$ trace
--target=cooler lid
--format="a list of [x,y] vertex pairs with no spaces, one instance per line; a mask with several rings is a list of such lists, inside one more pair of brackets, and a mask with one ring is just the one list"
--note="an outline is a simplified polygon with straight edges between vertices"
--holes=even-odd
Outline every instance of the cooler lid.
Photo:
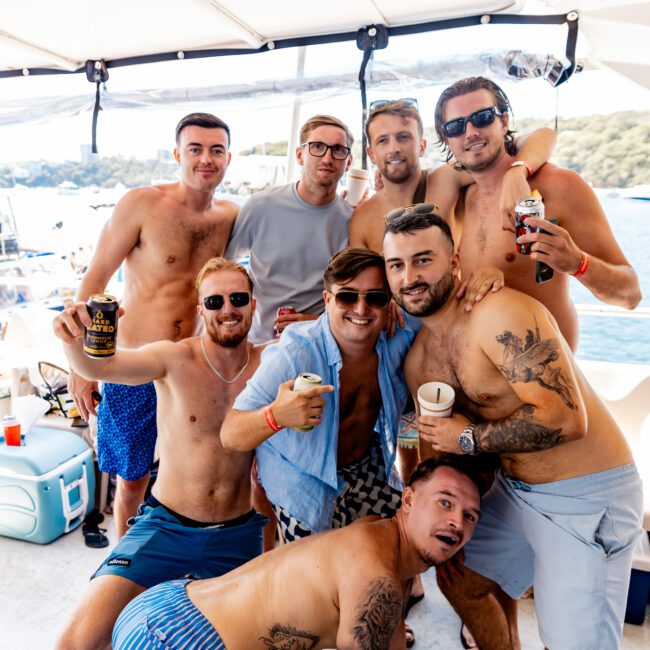
[[86,442],[79,436],[69,431],[47,427],[35,426],[26,436],[26,446],[7,446],[4,442],[0,443],[0,474],[5,470],[11,473],[32,476],[39,476],[47,473],[74,457],[80,455],[89,448]]

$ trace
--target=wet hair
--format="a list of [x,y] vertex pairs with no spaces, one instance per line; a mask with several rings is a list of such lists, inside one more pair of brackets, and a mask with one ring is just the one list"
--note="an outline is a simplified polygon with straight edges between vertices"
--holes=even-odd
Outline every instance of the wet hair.
[[176,140],[176,144],[180,145],[180,135],[182,130],[189,126],[197,126],[203,128],[213,129],[218,128],[222,129],[226,132],[228,139],[228,148],[230,145],[230,128],[223,120],[209,113],[200,113],[198,112],[189,114],[182,118],[177,125],[175,134]]
[[411,103],[400,100],[393,100],[381,105],[375,109],[371,110],[365,123],[364,128],[368,143],[371,147],[371,140],[369,130],[371,122],[377,117],[384,114],[394,115],[405,119],[409,118],[415,120],[418,126],[419,137],[423,138],[423,124],[421,116],[417,108]]
[[253,283],[246,269],[240,264],[231,260],[228,260],[222,257],[216,257],[208,260],[198,273],[195,285],[198,293],[201,284],[207,276],[220,271],[236,271],[244,275],[247,280],[251,294],[253,291]]
[[[506,94],[496,83],[489,79],[481,76],[464,78],[456,82],[444,90],[438,100],[435,110],[435,128],[438,139],[437,144],[442,147],[448,163],[452,160],[453,156],[448,146],[448,140],[442,129],[444,123],[443,114],[446,103],[451,99],[480,90],[487,90],[491,95],[495,105],[504,116],[508,113],[513,114],[510,102]],[[513,157],[516,153],[516,147],[514,141],[514,131],[508,129],[504,138],[505,151]],[[465,168],[456,162],[455,167],[460,170]]]
[[422,214],[408,211],[403,214],[387,221],[384,236],[389,233],[396,234],[403,233],[408,234],[412,234],[417,231],[427,229],[431,227],[438,227],[442,232],[445,239],[449,242],[452,253],[454,249],[454,240],[449,226],[443,218],[434,212]]
[[420,462],[411,474],[407,482],[407,486],[412,487],[429,479],[439,467],[448,467],[469,478],[477,487],[481,496],[484,492],[485,488],[484,482],[476,468],[476,459],[473,457],[450,454],[442,454],[439,458],[435,459],[430,458]]
[[333,284],[342,285],[352,280],[360,273],[367,268],[373,267],[380,270],[383,282],[388,286],[386,276],[384,259],[382,255],[370,249],[347,247],[335,254],[330,260],[324,274],[324,284],[326,289],[330,290]]
[[350,130],[347,125],[337,118],[329,115],[320,114],[310,118],[302,127],[299,135],[301,144],[308,142],[309,135],[312,131],[321,126],[332,126],[340,128],[345,132],[347,145],[350,149],[353,146],[354,138]]

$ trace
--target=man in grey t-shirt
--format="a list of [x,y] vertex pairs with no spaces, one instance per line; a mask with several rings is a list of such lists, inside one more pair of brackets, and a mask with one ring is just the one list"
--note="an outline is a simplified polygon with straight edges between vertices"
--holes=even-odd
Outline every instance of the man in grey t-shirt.
[[[252,342],[262,342],[273,338],[274,330],[281,331],[292,322],[314,319],[324,311],[322,274],[333,254],[347,245],[349,219],[353,210],[336,192],[339,180],[350,165],[353,136],[345,124],[333,116],[317,115],[308,120],[300,130],[300,145],[296,151],[296,157],[303,170],[298,183],[269,189],[256,194],[242,207],[236,220],[226,254],[229,259],[250,255],[250,274],[255,286],[257,308],[249,337]],[[298,313],[276,318],[277,309],[284,305],[292,305]]]

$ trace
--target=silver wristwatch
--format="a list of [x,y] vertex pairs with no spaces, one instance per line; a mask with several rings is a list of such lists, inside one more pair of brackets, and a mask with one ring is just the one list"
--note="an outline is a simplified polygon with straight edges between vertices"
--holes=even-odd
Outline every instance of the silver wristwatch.
[[476,443],[474,433],[476,426],[473,424],[469,423],[460,434],[458,441],[459,447],[464,454],[474,455],[478,453],[476,449]]

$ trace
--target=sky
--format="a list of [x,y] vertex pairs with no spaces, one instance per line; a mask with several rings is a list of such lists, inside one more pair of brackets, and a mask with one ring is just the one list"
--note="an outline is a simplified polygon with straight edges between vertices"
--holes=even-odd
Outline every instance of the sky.
[[[195,110],[205,110],[218,115],[231,125],[233,153],[265,141],[287,140],[290,134],[294,95],[278,95],[248,100],[225,101],[218,104],[199,103],[135,110],[104,110],[99,114],[98,141],[100,155],[119,155],[152,158],[161,149],[172,150],[175,123],[184,115]],[[609,113],[620,110],[650,110],[650,91],[608,70],[589,70],[576,75],[556,90],[542,79],[513,82],[494,77],[509,95],[516,118],[535,117],[545,119],[551,127],[556,113],[562,117]],[[216,86],[228,88],[270,77],[280,83],[296,75],[297,49],[287,49],[255,55],[153,64],[111,70],[106,91],[116,93],[147,89]],[[372,66],[376,69],[393,69],[414,62],[443,61],[451,66],[461,65],[465,56],[490,49],[538,51],[563,56],[566,30],[558,27],[536,27],[488,26],[391,39],[388,49],[376,53]],[[80,145],[90,143],[92,113],[87,110],[69,117],[42,116],[41,121],[0,127],[0,163],[32,160],[80,160]],[[86,96],[91,107],[95,88],[81,75],[0,79],[0,114],[10,100],[18,104],[26,99],[69,95]],[[361,54],[353,42],[307,48],[304,76],[310,80],[326,74],[357,73]],[[466,75],[461,73],[441,86],[434,79],[416,84],[409,78],[397,78],[392,87],[379,89],[368,85],[368,99],[417,97],[425,126],[432,126],[435,103],[441,90],[454,79]],[[299,123],[319,112],[332,113],[348,123],[357,137],[361,135],[361,107],[357,90],[336,96],[329,92],[322,96],[304,98],[299,109]]]

